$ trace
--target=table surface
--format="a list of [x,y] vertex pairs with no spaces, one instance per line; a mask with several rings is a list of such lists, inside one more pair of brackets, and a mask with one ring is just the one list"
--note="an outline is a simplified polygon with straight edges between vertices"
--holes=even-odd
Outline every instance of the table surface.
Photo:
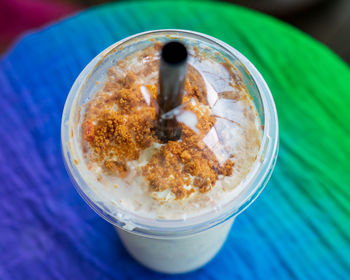
[[[347,279],[350,275],[350,93],[350,68],[327,48],[297,30],[270,17],[232,5],[219,3],[179,2],[171,3],[163,2],[120,3],[102,6],[84,12],[37,32],[26,35],[0,60],[0,166],[0,279],[240,279]],[[148,30],[162,28],[175,28],[195,30],[218,38],[233,46],[250,59],[266,79],[275,99],[280,121],[280,153],[273,176],[263,193],[249,209],[238,217],[225,245],[215,259],[202,269],[185,275],[171,276],[155,273],[134,262],[124,249],[112,226],[95,214],[77,194],[66,173],[61,156],[60,141],[60,119],[66,97],[73,82],[85,65],[104,48],[129,35]]]

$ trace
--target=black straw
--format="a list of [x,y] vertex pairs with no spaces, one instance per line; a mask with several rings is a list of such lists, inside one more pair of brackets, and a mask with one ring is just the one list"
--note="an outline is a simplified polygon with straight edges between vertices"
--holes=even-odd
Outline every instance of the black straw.
[[159,75],[158,110],[158,121],[157,136],[162,142],[175,141],[181,139],[181,128],[177,122],[175,114],[165,114],[181,105],[183,96],[185,76],[186,76],[187,56],[188,56],[186,47],[181,43],[176,41],[172,41],[165,44],[162,49],[161,54]]

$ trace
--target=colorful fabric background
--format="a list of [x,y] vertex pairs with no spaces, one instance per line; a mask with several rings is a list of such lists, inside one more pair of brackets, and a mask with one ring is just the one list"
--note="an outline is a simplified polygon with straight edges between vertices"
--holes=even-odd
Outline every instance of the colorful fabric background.
[[[328,49],[295,29],[267,16],[228,4],[171,2],[122,3],[95,8],[23,38],[9,53],[0,59],[0,180],[0,279],[349,279],[350,275],[350,90],[350,68]],[[63,165],[60,146],[60,118],[69,89],[84,66],[98,53],[111,44],[127,36],[143,31],[162,28],[176,28],[189,29],[209,34],[227,42],[248,57],[262,73],[270,87],[276,102],[280,124],[280,153],[276,168],[269,184],[254,204],[238,218],[223,249],[206,267],[186,275],[169,276],[152,272],[133,261],[123,248],[113,228],[90,209],[77,194],[69,180]]]
[[78,10],[78,6],[70,4],[67,2],[63,3],[55,2],[51,0],[0,0],[0,53],[3,52],[16,37],[23,32],[31,28],[36,28],[56,19],[61,18],[66,15]]

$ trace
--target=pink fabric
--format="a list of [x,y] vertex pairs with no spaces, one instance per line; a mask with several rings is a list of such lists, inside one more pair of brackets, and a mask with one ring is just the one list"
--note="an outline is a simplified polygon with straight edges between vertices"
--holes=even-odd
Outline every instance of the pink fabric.
[[5,49],[19,34],[29,29],[37,28],[51,21],[58,19],[75,11],[78,10],[78,7],[67,3],[59,3],[58,0],[0,0],[0,51]]

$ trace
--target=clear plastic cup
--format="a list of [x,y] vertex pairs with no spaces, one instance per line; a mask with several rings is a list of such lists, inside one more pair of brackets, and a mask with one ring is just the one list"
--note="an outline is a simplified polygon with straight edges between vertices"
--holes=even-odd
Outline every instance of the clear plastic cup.
[[[247,58],[230,46],[223,42],[207,35],[191,31],[181,30],[157,30],[142,33],[132,36],[120,41],[109,47],[97,56],[89,63],[76,80],[67,98],[62,117],[61,135],[62,147],[65,165],[73,183],[79,193],[90,206],[102,217],[115,226],[125,247],[134,258],[147,267],[157,271],[168,273],[182,273],[194,270],[202,266],[212,259],[222,246],[226,239],[235,217],[246,209],[257,197],[261,192],[270,178],[276,161],[278,150],[278,124],[276,108],[268,86],[260,74]],[[197,44],[201,47],[206,46],[211,53],[217,53],[224,57],[238,69],[257,109],[263,129],[261,145],[255,165],[240,185],[239,195],[225,204],[215,208],[211,212],[184,219],[170,220],[146,218],[121,208],[114,204],[106,198],[95,193],[86,175],[77,167],[76,158],[81,158],[81,153],[76,145],[80,133],[79,126],[76,125],[79,120],[81,107],[99,88],[103,83],[107,70],[114,65],[127,54],[143,49],[156,41],[164,42],[170,39],[180,39],[187,45]]]

